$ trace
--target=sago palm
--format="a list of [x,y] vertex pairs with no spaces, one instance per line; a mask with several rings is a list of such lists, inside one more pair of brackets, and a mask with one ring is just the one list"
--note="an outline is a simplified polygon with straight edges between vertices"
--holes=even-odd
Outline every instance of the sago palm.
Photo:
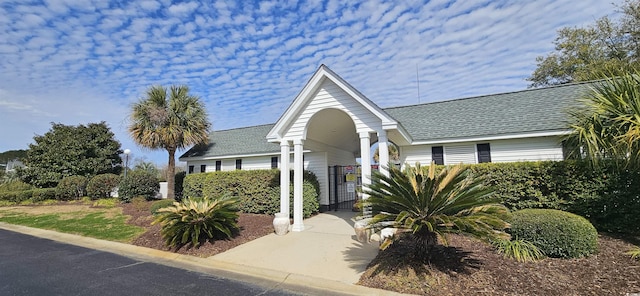
[[167,198],[174,199],[175,152],[179,149],[183,149],[188,146],[207,143],[210,124],[205,108],[198,97],[189,95],[189,88],[185,86],[171,86],[169,91],[161,86],[153,86],[147,90],[146,97],[133,104],[130,119],[129,132],[135,142],[144,147],[152,149],[165,149],[169,155],[168,168],[168,187]]
[[[418,163],[413,167],[407,165],[403,172],[394,166],[389,168],[389,177],[374,171],[372,184],[365,189],[369,196],[364,205],[370,207],[374,215],[368,227],[375,229],[389,227],[398,228],[399,232],[410,236],[417,244],[417,252],[425,256],[439,241],[447,245],[446,233],[465,233],[486,240],[508,237],[504,230],[509,225],[506,221],[510,212],[491,197],[494,189],[483,185],[483,180],[472,176],[469,168],[461,165],[446,167],[437,174],[435,163],[425,169]],[[380,248],[387,248],[397,236],[384,241]]]
[[194,246],[198,246],[203,235],[208,239],[215,238],[230,238],[234,232],[238,231],[237,221],[238,217],[238,211],[237,207],[238,201],[237,197],[226,196],[218,198],[187,198],[170,206],[158,209],[156,213],[157,217],[152,224],[160,223],[162,227],[161,234],[167,246],[178,247],[188,243]]
[[565,141],[573,147],[581,147],[582,151],[576,148],[571,152],[579,157],[586,156],[597,167],[601,159],[610,159],[623,166],[636,168],[640,167],[640,72],[634,71],[633,73],[596,82],[589,94],[582,99],[583,108],[569,111],[570,119],[569,126],[574,132],[565,137]]

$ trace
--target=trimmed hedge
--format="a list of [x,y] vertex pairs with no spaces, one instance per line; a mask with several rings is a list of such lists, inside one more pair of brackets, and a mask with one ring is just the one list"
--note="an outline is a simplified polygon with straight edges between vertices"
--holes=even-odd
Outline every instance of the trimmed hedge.
[[155,199],[160,187],[158,179],[156,175],[142,170],[133,170],[124,178],[120,182],[118,188],[118,196],[121,201],[126,202],[130,202],[133,198],[141,196],[142,197],[149,201]]
[[470,165],[472,170],[475,174],[487,176],[487,184],[496,187],[495,196],[501,199],[505,205],[512,211],[529,208],[547,208],[568,211],[587,218],[601,231],[616,232],[640,233],[640,181],[640,172],[626,171],[617,170],[613,165],[608,165],[603,168],[597,169],[591,168],[586,162],[572,161],[544,161],[538,162],[493,163]]
[[107,173],[94,176],[88,183],[86,188],[87,194],[91,199],[107,198],[111,197],[111,194],[114,189],[118,187],[120,179],[119,175]]
[[33,186],[20,180],[14,180],[6,182],[0,184],[0,193],[3,192],[9,192],[20,191],[29,190],[34,188]]
[[597,251],[597,232],[593,225],[583,217],[567,212],[549,209],[526,209],[518,211],[512,213],[511,227],[509,231],[512,237],[530,242],[540,249],[546,256],[560,258],[577,258],[589,256]]
[[[184,181],[183,198],[211,197],[226,195],[237,196],[240,200],[239,207],[240,211],[245,213],[272,214],[280,211],[280,170],[275,169],[271,170],[243,170],[190,174],[185,177]],[[304,178],[303,189],[303,213],[306,218],[313,214],[318,212],[319,208],[319,184],[315,175],[310,172],[305,172],[303,178]],[[291,194],[294,190],[290,190]]]
[[41,189],[33,189],[18,191],[4,192],[0,192],[0,201],[8,201],[18,203],[25,201],[29,201],[36,202],[53,199],[57,198],[56,197],[56,188],[43,188]]
[[56,188],[56,195],[57,199],[62,200],[76,200],[81,198],[86,195],[86,189],[88,181],[87,177],[81,176],[69,176],[62,179],[58,184]]

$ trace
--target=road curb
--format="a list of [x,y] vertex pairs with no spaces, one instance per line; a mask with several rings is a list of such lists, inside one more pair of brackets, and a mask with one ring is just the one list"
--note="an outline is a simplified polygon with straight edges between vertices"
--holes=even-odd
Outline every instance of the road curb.
[[0,222],[0,229],[11,231],[64,243],[116,254],[135,259],[198,272],[249,282],[259,285],[274,288],[282,288],[310,294],[363,295],[407,295],[394,292],[361,286],[304,275],[284,272],[251,266],[241,265],[218,260],[212,257],[203,258],[164,251],[122,243],[103,240],[48,230]]

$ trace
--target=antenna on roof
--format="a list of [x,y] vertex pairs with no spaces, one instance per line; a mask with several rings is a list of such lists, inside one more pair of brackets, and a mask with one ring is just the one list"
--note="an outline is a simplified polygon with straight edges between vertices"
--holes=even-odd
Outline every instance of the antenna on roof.
[[416,63],[416,79],[417,83],[418,97],[418,104],[422,103],[421,102],[420,93],[420,84],[419,77],[418,66]]

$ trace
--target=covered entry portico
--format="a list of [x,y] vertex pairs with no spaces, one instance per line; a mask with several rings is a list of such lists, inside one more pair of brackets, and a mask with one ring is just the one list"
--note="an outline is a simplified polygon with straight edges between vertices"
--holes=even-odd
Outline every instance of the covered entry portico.
[[[371,183],[371,144],[377,140],[381,164],[388,164],[388,143],[391,137],[394,142],[409,143],[410,139],[396,121],[354,88],[322,64],[303,89],[267,135],[267,141],[281,144],[281,172],[294,171],[293,186],[293,220],[292,231],[301,231],[305,229],[303,221],[303,172],[307,162],[307,169],[315,173],[321,185],[321,203],[328,204],[328,181],[327,167],[333,165],[354,164],[357,157],[361,158],[362,176],[362,184],[365,186]],[[281,173],[281,212],[290,215],[289,202],[289,174]],[[380,169],[383,174],[389,174],[382,165]],[[293,150],[293,162],[290,161]]]

